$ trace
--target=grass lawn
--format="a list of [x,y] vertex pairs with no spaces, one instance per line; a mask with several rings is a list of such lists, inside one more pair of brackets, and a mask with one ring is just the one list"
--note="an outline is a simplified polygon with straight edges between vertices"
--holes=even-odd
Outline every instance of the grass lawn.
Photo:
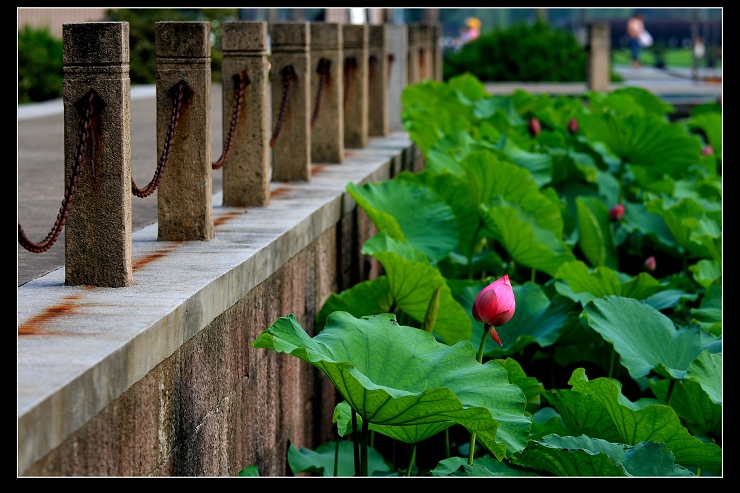
[[[689,48],[678,48],[676,49],[667,49],[665,52],[665,62],[666,68],[691,68],[693,60],[692,50]],[[616,65],[625,65],[630,63],[630,54],[627,48],[613,49],[613,63]],[[642,61],[646,65],[654,65],[656,60],[656,52],[654,47],[643,49],[641,56]],[[715,68],[722,68],[722,63],[721,56],[715,57]],[[705,59],[699,61],[698,68],[706,68],[706,56]]]

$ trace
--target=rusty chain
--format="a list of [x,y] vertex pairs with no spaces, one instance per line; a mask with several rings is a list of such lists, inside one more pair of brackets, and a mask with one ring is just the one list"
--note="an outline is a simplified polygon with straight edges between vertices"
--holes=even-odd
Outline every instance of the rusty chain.
[[345,109],[349,99],[349,91],[355,72],[357,68],[357,62],[355,57],[345,57],[344,72],[344,94],[343,103]]
[[275,128],[269,143],[270,147],[274,147],[276,141],[284,124],[285,112],[287,105],[289,89],[291,82],[297,79],[297,75],[294,69],[293,65],[288,65],[282,69],[280,73],[283,78],[283,91],[282,100]]
[[27,250],[33,253],[42,253],[48,250],[57,240],[65,224],[74,201],[74,195],[77,189],[77,185],[79,178],[79,174],[83,157],[87,149],[87,142],[90,136],[91,121],[94,111],[94,102],[98,96],[96,92],[92,90],[88,94],[84,114],[80,118],[80,129],[78,135],[78,142],[74,165],[68,183],[59,213],[51,230],[41,242],[37,243],[32,242],[25,234],[22,226],[18,222],[18,227],[19,243]]
[[321,104],[323,95],[323,87],[330,84],[330,71],[331,61],[325,58],[320,58],[316,71],[319,75],[319,81],[315,103],[315,104],[311,120],[311,127],[313,127],[318,119]]
[[212,163],[212,169],[216,170],[222,168],[230,152],[240,113],[245,90],[251,81],[246,71],[241,71],[233,77],[236,88],[234,96],[234,108],[232,114],[229,131],[226,138],[222,155],[217,161]]
[[180,109],[184,100],[190,96],[192,92],[185,81],[181,80],[177,85],[173,108],[164,145],[164,147],[156,168],[154,176],[150,183],[141,190],[137,187],[132,176],[131,182],[133,194],[138,197],[143,198],[147,197],[155,191],[165,171],[168,161],[170,148],[175,135],[175,131],[179,120],[180,113]]
[[375,75],[377,70],[378,62],[378,58],[374,55],[370,55],[368,61],[368,80],[369,94],[373,94],[372,93],[374,87],[374,83]]

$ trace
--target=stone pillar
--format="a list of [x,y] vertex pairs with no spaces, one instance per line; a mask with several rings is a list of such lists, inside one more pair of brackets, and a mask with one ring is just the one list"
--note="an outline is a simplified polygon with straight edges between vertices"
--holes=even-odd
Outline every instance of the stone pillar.
[[441,28],[440,24],[430,24],[431,36],[431,45],[433,65],[432,78],[437,81],[442,82],[443,80],[443,55],[441,43]]
[[183,81],[186,85],[174,137],[169,148],[168,163],[158,188],[158,241],[176,241],[211,240],[214,236],[212,213],[211,85],[210,34],[210,24],[206,21],[185,22],[161,21],[155,23],[157,129],[157,148],[160,153],[165,148],[179,86]]
[[389,130],[387,107],[388,83],[387,28],[386,24],[374,24],[368,26],[369,32],[368,67],[368,136],[383,136],[388,134]]
[[268,206],[270,198],[270,134],[269,65],[267,58],[267,22],[230,21],[223,24],[222,37],[223,60],[222,64],[223,98],[223,142],[226,143],[233,116],[240,72],[246,72],[248,84],[242,97],[242,102],[231,143],[230,151],[223,166],[223,205],[237,207]]
[[406,24],[387,24],[388,52],[388,62],[389,77],[387,101],[389,126],[389,131],[402,131],[403,127],[401,119],[402,107],[401,98],[403,90],[408,84],[407,79],[408,33]]
[[419,27],[419,57],[420,67],[419,69],[422,80],[429,79],[433,79],[434,73],[434,60],[432,46],[431,29],[428,24],[422,23]]
[[589,44],[587,67],[587,89],[595,91],[609,91],[610,75],[610,27],[607,21],[589,24],[588,40]]
[[[343,44],[342,29],[340,23],[310,23],[311,59],[310,75],[311,81],[311,162],[341,163],[343,159],[344,147],[343,75]],[[323,69],[329,74],[321,87],[321,95],[318,95],[322,75],[320,73]]]
[[[285,22],[271,24],[271,54],[272,122],[273,131],[271,143],[273,150],[273,170],[272,181],[311,181],[311,155],[310,122],[311,107],[309,62],[310,58],[310,30],[308,22]],[[286,80],[292,73],[296,77],[286,85]],[[285,110],[281,116],[281,106]]]
[[408,41],[407,46],[408,50],[407,55],[407,70],[408,84],[412,85],[421,81],[423,76],[421,69],[422,62],[420,58],[421,48],[421,27],[419,23],[407,23],[408,35]]
[[353,148],[357,149],[368,147],[368,54],[369,32],[367,24],[345,25],[343,30],[344,72],[344,139],[345,148]]
[[130,124],[129,27],[128,22],[89,22],[63,24],[64,106],[64,165],[65,191],[77,161],[81,117],[85,119],[90,103],[94,106],[87,130],[89,137],[82,155],[73,203],[65,224],[65,285],[90,285],[106,287],[120,287],[133,285],[132,263],[131,158]]

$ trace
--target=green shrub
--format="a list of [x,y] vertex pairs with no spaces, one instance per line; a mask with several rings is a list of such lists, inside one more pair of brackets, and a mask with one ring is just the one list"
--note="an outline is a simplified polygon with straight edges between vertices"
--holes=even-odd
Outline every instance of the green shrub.
[[446,55],[443,64],[443,75],[444,81],[468,71],[483,82],[540,81],[563,82],[583,82],[586,78],[587,51],[579,43],[574,34],[566,30],[552,30],[545,22],[537,22],[530,25],[520,22],[507,28],[490,31],[483,34],[477,39]]
[[48,28],[33,28],[28,25],[18,31],[18,104],[43,101],[61,97],[63,88],[63,46],[62,41],[52,37]]

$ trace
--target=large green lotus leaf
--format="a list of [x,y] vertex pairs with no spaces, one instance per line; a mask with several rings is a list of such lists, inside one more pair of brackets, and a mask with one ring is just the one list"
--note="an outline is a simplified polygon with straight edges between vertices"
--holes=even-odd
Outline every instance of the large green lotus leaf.
[[713,151],[721,157],[722,147],[722,116],[721,112],[705,112],[697,114],[691,116],[688,121],[690,128],[701,130],[706,137],[708,142],[712,147]]
[[646,210],[660,215],[664,220],[671,233],[681,247],[694,256],[710,258],[721,263],[722,259],[721,251],[722,235],[722,216],[721,207],[708,210],[697,201],[689,197],[674,201],[658,198],[645,203]]
[[588,476],[599,477],[622,476],[695,476],[692,472],[685,468],[675,464],[673,454],[665,443],[643,442],[633,446],[614,443],[582,435],[578,437],[568,436],[563,437],[552,434],[531,442],[526,449],[512,458],[512,463],[526,467],[549,472],[558,476]]
[[[675,112],[675,107],[665,102],[653,93],[641,87],[632,86],[620,88],[604,94],[603,102],[595,108],[591,107],[593,111],[603,111],[608,108],[614,109],[623,114],[635,113],[642,114],[652,114],[664,118],[669,114]],[[616,100],[625,96],[630,98],[634,101],[634,105],[630,104],[628,109],[625,107],[620,107],[620,103]]]
[[484,205],[494,205],[504,203],[521,210],[529,216],[528,220],[541,229],[551,231],[555,238],[561,238],[563,233],[563,221],[560,208],[547,197],[541,193],[539,187],[529,171],[500,157],[494,152],[482,150],[473,152],[466,156],[461,163],[469,177],[470,189],[475,203],[480,207]]
[[473,150],[493,147],[490,143],[481,141],[472,137],[468,131],[459,131],[449,135],[446,135],[438,140],[429,150],[426,156],[425,167],[423,171],[435,174],[442,173],[464,176],[464,170],[459,164],[462,159]]
[[280,318],[252,342],[252,347],[270,349],[295,356],[323,371],[358,415],[376,429],[459,424],[477,435],[483,445],[498,457],[522,450],[526,445],[531,423],[525,414],[525,397],[520,388],[508,382],[506,370],[496,362],[477,363],[475,348],[466,340],[451,346],[440,343],[426,331],[398,325],[394,316],[390,314],[356,318],[344,311],[329,315],[325,329],[312,338],[301,327],[293,315]]
[[[354,446],[352,440],[341,440],[337,442],[326,442],[322,444],[314,451],[305,448],[297,449],[290,441],[287,456],[287,460],[293,474],[304,473],[317,473],[325,477],[346,477],[355,475],[354,452]],[[393,471],[392,465],[385,461],[379,452],[372,447],[368,447],[368,471],[370,475],[387,475]],[[335,457],[337,457],[337,470],[335,475]]]
[[362,186],[351,183],[347,184],[347,190],[368,215],[380,231],[385,230],[391,236],[397,239],[406,241],[426,254],[429,259],[435,263],[444,258],[455,248],[458,242],[458,233],[455,217],[451,209],[434,190],[426,186],[405,180],[389,180],[378,183],[368,183]]
[[702,387],[713,402],[718,404],[722,404],[722,353],[711,353],[705,350],[694,360],[690,364],[686,375],[686,379],[697,382]]
[[[399,309],[419,322],[423,322],[429,303],[437,288],[440,288],[438,315],[432,330],[444,341],[453,344],[459,340],[469,341],[472,329],[472,320],[453,297],[445,279],[437,269],[427,263],[405,259],[395,252],[372,250],[380,247],[381,241],[373,241],[366,252],[378,258],[387,274],[368,281],[364,281],[339,293],[332,293],[323,304],[317,315],[316,323],[317,329],[325,326],[327,317],[334,311],[345,311],[357,317],[387,313]],[[389,239],[389,243],[397,243]]]
[[470,106],[482,99],[490,98],[491,96],[483,83],[476,77],[469,73],[465,73],[458,76],[453,77],[448,80],[446,84],[454,93],[466,106]]
[[506,139],[503,148],[504,153],[515,163],[522,168],[528,170],[537,186],[541,188],[552,182],[553,176],[553,158],[551,154],[542,152],[530,152],[523,149],[517,145],[510,139]]
[[[655,395],[666,402],[670,394],[670,405],[688,429],[695,435],[718,438],[722,438],[722,410],[721,397],[719,402],[713,402],[712,399],[699,383],[691,380],[673,381],[665,379],[650,382],[650,388]],[[721,379],[718,384],[713,386],[721,387]]]
[[722,341],[697,327],[677,328],[672,320],[654,308],[638,300],[619,296],[607,296],[594,299],[585,305],[581,317],[586,319],[587,324],[596,331],[607,341],[612,343],[616,352],[620,355],[621,362],[628,370],[632,378],[636,379],[648,375],[652,370],[675,379],[684,378],[690,364],[704,349],[716,354],[722,350]]
[[616,270],[618,259],[614,246],[614,240],[611,228],[611,224],[608,219],[608,210],[602,199],[594,197],[577,197],[576,202],[578,225],[578,243],[583,253],[593,267],[606,266]]
[[470,103],[459,96],[465,91],[456,86],[454,90],[451,84],[428,80],[404,87],[401,97],[401,101],[403,105],[401,116],[403,127],[409,134],[411,139],[425,155],[441,137],[460,131],[466,131],[470,128],[472,119]]
[[386,231],[382,231],[365,241],[360,252],[364,255],[373,255],[380,252],[391,252],[395,253],[402,258],[414,262],[418,262],[427,265],[431,265],[429,259],[423,252],[404,241],[396,239],[388,235]]
[[478,232],[479,222],[476,205],[473,201],[470,193],[460,193],[470,187],[466,176],[460,167],[462,175],[458,175],[446,172],[434,173],[426,169],[417,173],[403,172],[396,176],[395,180],[409,180],[432,188],[450,207],[455,217],[457,223],[458,239],[457,249],[466,255],[470,256],[470,250],[475,247]]
[[510,256],[516,263],[544,272],[553,277],[558,268],[564,263],[575,259],[575,257],[550,229],[541,228],[530,220],[520,217],[520,211],[513,207],[503,206],[495,206],[491,207],[484,204],[481,208],[483,212],[483,218],[486,228],[494,233],[496,240],[500,241]]
[[534,377],[527,377],[527,376],[519,363],[511,357],[508,358],[495,360],[507,370],[509,382],[514,384],[520,387],[524,393],[527,400],[527,405],[526,412],[533,413],[539,409],[541,401],[540,397],[545,391],[544,385]]
[[[427,439],[453,426],[455,423],[451,421],[441,421],[432,423],[402,426],[390,426],[378,425],[370,423],[368,427],[370,431],[377,432],[396,440],[410,444],[418,444]],[[355,432],[352,422],[352,409],[346,401],[342,401],[335,408],[333,421],[337,424],[338,435],[342,436]],[[361,416],[356,416],[356,424],[358,431],[362,426],[363,420]]]
[[689,197],[697,201],[707,212],[712,211],[716,213],[721,213],[722,209],[722,199],[723,197],[721,176],[702,176],[700,177],[691,177],[690,179],[674,181],[674,193],[673,197],[677,199]]
[[[706,443],[690,434],[672,408],[663,404],[656,404],[650,399],[642,399],[632,403],[621,392],[621,386],[611,379],[601,378],[589,381],[583,369],[579,368],[574,371],[568,383],[572,386],[572,391],[584,397],[580,404],[583,408],[582,415],[587,415],[593,424],[599,424],[591,427],[591,433],[584,433],[593,438],[600,438],[611,442],[635,445],[641,442],[653,441],[666,443],[674,454],[676,463],[686,467],[696,467],[715,475],[720,475],[722,468],[722,448],[713,443]],[[600,434],[612,435],[616,431],[619,439],[611,439]],[[562,416],[566,413],[559,408]],[[562,390],[558,395],[569,391]],[[604,433],[599,433],[600,428]]]
[[691,135],[680,125],[668,122],[660,116],[631,114],[625,117],[619,116],[612,113],[584,114],[579,121],[581,129],[589,140],[603,142],[610,151],[630,165],[643,167],[653,176],[661,177],[665,174],[674,178],[680,178],[690,166],[698,162],[701,155],[701,143],[696,137]]
[[[693,272],[693,279],[704,288],[708,289],[715,281],[720,279],[722,275],[722,267],[720,263],[716,261],[706,259],[702,259],[695,264],[688,267],[689,271]],[[721,309],[721,304],[719,306]]]
[[468,465],[468,459],[463,457],[452,457],[442,460],[438,464],[430,473],[433,477],[502,477],[539,477],[538,473],[510,467],[504,462],[499,461],[488,455],[483,456],[476,457],[472,465]]
[[244,468],[238,472],[237,476],[242,477],[259,477],[259,470],[257,465],[251,465]]
[[701,301],[699,308],[691,308],[692,321],[696,323],[708,332],[716,336],[722,336],[722,320],[723,316],[722,309],[722,283],[720,277],[711,284],[706,290],[704,296]]
[[526,120],[521,117],[514,104],[512,97],[505,95],[495,95],[476,101],[473,107],[473,115],[482,120],[490,119],[496,114],[503,114],[506,118],[508,126],[516,126],[526,124]]
[[652,296],[664,289],[660,282],[647,273],[643,272],[630,279],[625,275],[604,266],[590,270],[586,264],[579,259],[561,264],[556,273],[555,277],[566,282],[567,286],[561,283],[555,285],[557,292],[574,300],[580,302],[584,305],[592,299],[610,295],[623,296],[643,300]]
[[419,322],[423,322],[431,299],[435,292],[439,287],[439,307],[433,330],[443,341],[450,345],[454,344],[460,340],[469,341],[472,329],[472,324],[471,320],[460,305],[452,296],[450,289],[440,271],[435,267],[424,263],[411,261],[403,258],[394,252],[386,251],[378,251],[371,254],[382,264],[387,277],[391,295],[394,305]]
[[336,311],[345,311],[356,317],[360,317],[391,312],[394,302],[387,276],[379,276],[374,279],[361,282],[339,293],[332,293],[323,304],[317,315],[316,322],[317,331],[323,329],[330,314]]
[[645,236],[645,241],[653,241],[666,251],[670,252],[674,249],[677,256],[681,254],[678,250],[676,241],[662,216],[658,214],[647,211],[644,204],[625,201],[625,214],[621,226],[626,232],[638,234]]

